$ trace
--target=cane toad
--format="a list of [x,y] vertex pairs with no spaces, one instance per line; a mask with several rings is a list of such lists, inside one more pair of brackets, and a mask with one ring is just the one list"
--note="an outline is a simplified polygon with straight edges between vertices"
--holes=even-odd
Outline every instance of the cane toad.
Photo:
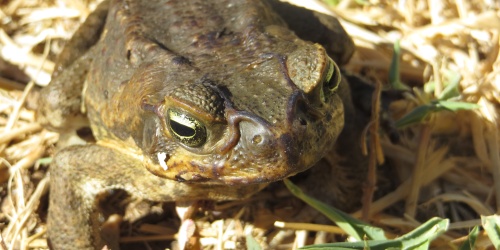
[[336,19],[276,1],[254,0],[183,1],[175,0],[116,0],[101,4],[69,42],[61,55],[51,84],[43,90],[38,112],[39,121],[47,127],[65,134],[89,125],[97,142],[67,147],[57,153],[51,166],[51,179],[48,233],[54,249],[100,249],[106,244],[116,250],[116,242],[105,242],[100,235],[96,197],[105,190],[123,189],[135,196],[154,201],[189,201],[201,199],[221,200],[240,199],[255,193],[268,183],[294,175],[311,167],[332,148],[344,125],[344,106],[349,106],[348,87],[342,79],[337,63],[344,64],[353,52],[352,42]]

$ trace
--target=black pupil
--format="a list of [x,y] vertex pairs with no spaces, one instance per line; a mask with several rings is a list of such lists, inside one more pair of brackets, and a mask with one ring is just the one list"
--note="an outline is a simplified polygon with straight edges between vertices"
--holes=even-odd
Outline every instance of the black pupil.
[[187,137],[191,137],[195,135],[196,131],[192,128],[181,124],[175,121],[171,120],[170,123],[172,130],[180,136]]

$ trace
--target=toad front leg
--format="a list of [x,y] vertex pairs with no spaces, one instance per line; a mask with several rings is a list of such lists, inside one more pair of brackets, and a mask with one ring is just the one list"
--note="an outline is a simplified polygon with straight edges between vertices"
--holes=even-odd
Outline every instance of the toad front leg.
[[[126,181],[130,176],[126,174],[120,175],[117,168],[126,169],[131,160],[126,157],[117,157],[116,151],[95,145],[87,146],[76,146],[67,148],[59,152],[55,157],[51,167],[51,176],[50,199],[48,222],[48,234],[52,248],[57,249],[102,249],[105,244],[112,249],[118,249],[118,242],[104,242],[100,232],[99,210],[97,196],[105,191],[123,185],[119,184],[120,180]],[[124,172],[129,173],[135,169],[133,167]],[[124,185],[129,187],[131,179]]]
[[98,196],[106,191],[116,189],[122,189],[134,196],[153,201],[184,201],[204,199],[220,200],[244,198],[262,188],[259,184],[227,188],[227,186],[196,184],[191,185],[161,178],[154,175],[147,171],[142,162],[132,157],[110,148],[93,144],[82,146],[73,146],[60,151],[55,157],[51,167],[51,179],[50,202],[48,220],[48,235],[53,249],[102,249],[105,244],[112,250],[119,249],[117,239],[107,242],[103,239],[100,230],[101,225]]

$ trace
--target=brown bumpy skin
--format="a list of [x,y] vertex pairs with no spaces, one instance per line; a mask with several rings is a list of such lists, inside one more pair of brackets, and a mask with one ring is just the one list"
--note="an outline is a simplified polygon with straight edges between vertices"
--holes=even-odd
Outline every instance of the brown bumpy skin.
[[[225,200],[245,198],[263,188],[267,183],[280,180],[308,169],[334,148],[334,144],[344,125],[344,105],[348,116],[352,115],[347,82],[336,86],[342,77],[334,61],[345,63],[353,52],[352,42],[336,19],[275,1],[253,0],[220,0],[216,1],[176,0],[133,1],[115,0],[102,4],[82,26],[65,48],[51,84],[43,90],[38,113],[39,121],[47,127],[65,134],[89,125],[97,142],[64,148],[57,153],[51,166],[51,181],[48,235],[54,249],[100,249],[105,245],[118,250],[117,239],[104,239],[100,233],[98,198],[106,190],[123,189],[135,196],[154,201],[191,201],[199,199]],[[332,175],[330,183],[339,183],[341,177],[362,172],[357,163],[341,171],[349,174]],[[279,13],[295,13],[312,25],[294,27],[293,16]],[[357,133],[343,132],[343,138]],[[348,207],[356,202],[349,201],[342,206]],[[343,150],[351,148],[344,145]]]

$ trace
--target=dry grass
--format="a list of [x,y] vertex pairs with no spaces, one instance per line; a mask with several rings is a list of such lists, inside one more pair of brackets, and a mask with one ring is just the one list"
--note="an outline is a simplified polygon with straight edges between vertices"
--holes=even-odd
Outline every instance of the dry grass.
[[[370,222],[396,234],[407,232],[431,216],[451,218],[451,230],[434,243],[434,249],[448,249],[464,240],[468,228],[480,224],[479,215],[497,214],[500,209],[500,171],[498,121],[500,94],[500,2],[493,0],[435,0],[431,1],[401,0],[367,0],[365,5],[360,5],[351,0],[343,0],[333,11],[343,20],[343,24],[354,39],[358,50],[346,69],[362,74],[376,83],[387,83],[393,43],[399,39],[402,49],[401,80],[413,87],[413,92],[406,95],[405,99],[391,104],[391,114],[395,120],[419,105],[427,103],[443,91],[448,72],[458,72],[461,76],[460,84],[461,100],[482,105],[478,110],[453,112],[441,112],[431,116],[423,123],[400,131],[401,141],[398,145],[391,144],[386,137],[379,138],[385,160],[397,168],[399,186],[366,206],[364,217],[370,215]],[[0,56],[0,198],[1,202],[0,221],[1,236],[0,249],[46,249],[45,224],[47,185],[46,166],[37,164],[42,157],[51,155],[59,135],[42,129],[35,121],[33,111],[37,85],[42,86],[49,82],[55,59],[66,40],[96,5],[94,1],[73,0],[69,1],[12,0],[1,3]],[[277,223],[274,229],[272,223],[278,217],[286,217],[290,207],[296,208],[296,204],[278,204],[271,209],[262,205],[271,198],[268,193],[261,193],[249,200],[216,205],[216,210],[232,212],[230,218],[208,222],[211,215],[197,221],[202,246],[209,248],[239,248],[242,236],[250,231],[263,246],[279,249],[285,249],[311,242],[309,231],[318,229],[317,225]],[[144,238],[126,237],[123,241],[171,240],[178,228],[172,225],[162,226],[145,224],[136,230],[150,235]],[[320,242],[330,234],[339,234],[338,227],[322,227],[323,232],[315,235],[315,242]],[[478,239],[478,249],[492,249],[484,233]],[[424,84],[433,81],[435,88],[430,91],[423,91]],[[241,218],[252,218],[252,223]],[[361,210],[354,215],[363,215]]]

